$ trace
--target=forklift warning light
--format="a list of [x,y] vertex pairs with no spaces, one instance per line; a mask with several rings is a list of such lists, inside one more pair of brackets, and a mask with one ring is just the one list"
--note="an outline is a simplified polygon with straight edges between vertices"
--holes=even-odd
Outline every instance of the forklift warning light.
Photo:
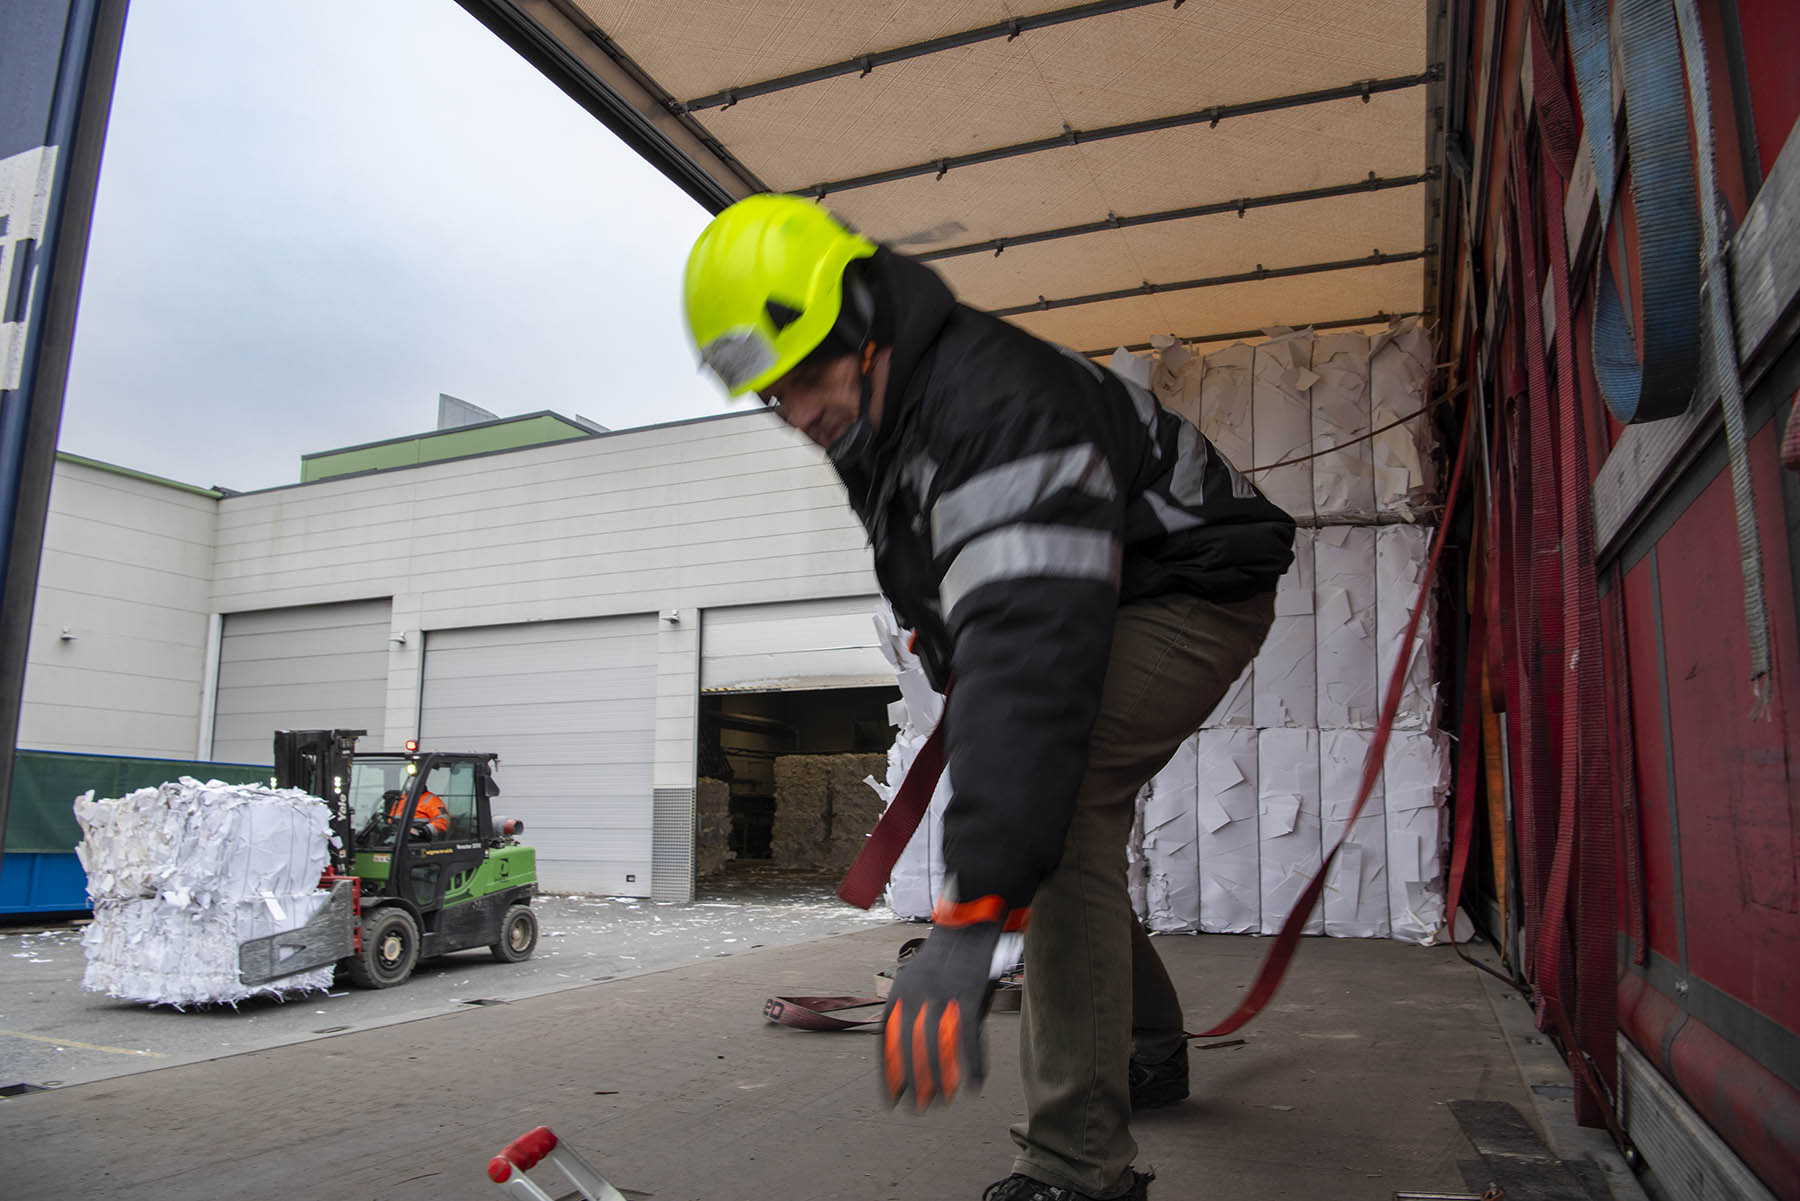
[[407,740],[404,745],[405,750],[408,754],[417,753],[419,743],[415,740]]

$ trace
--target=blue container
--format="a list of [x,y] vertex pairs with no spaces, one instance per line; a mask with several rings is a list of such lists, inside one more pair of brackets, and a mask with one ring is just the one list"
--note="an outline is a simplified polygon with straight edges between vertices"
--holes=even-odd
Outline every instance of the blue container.
[[0,915],[64,913],[89,910],[90,905],[86,889],[87,879],[78,857],[73,852],[57,853],[7,852],[0,859]]

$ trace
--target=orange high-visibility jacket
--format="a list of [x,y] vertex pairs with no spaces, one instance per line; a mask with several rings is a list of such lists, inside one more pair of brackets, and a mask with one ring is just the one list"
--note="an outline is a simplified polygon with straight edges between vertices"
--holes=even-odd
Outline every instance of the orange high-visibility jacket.
[[[447,809],[440,797],[428,791],[421,793],[415,809],[415,819],[425,821],[440,835],[447,832],[449,824]],[[390,819],[398,820],[404,809],[404,799],[393,804],[389,815]]]

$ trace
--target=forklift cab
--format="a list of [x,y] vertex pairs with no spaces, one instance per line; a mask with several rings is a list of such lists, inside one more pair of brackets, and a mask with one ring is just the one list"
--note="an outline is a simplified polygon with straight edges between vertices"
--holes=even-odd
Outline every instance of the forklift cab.
[[[418,753],[413,743],[405,754],[359,754],[352,765],[349,794],[357,875],[364,879],[365,892],[409,902],[424,916],[442,907],[446,893],[454,893],[485,860],[492,797],[499,792],[493,778],[494,755]],[[428,793],[437,798],[446,821],[441,833],[429,819]]]

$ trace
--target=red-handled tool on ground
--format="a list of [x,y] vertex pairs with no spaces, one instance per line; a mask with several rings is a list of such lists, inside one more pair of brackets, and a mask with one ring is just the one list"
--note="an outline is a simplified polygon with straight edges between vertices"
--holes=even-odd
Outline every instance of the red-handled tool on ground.
[[488,1165],[488,1176],[511,1196],[526,1201],[572,1201],[576,1193],[554,1198],[525,1174],[540,1162],[547,1160],[561,1170],[578,1191],[578,1196],[586,1201],[627,1201],[622,1193],[605,1179],[574,1150],[561,1144],[558,1138],[548,1127],[540,1126],[509,1143]]

